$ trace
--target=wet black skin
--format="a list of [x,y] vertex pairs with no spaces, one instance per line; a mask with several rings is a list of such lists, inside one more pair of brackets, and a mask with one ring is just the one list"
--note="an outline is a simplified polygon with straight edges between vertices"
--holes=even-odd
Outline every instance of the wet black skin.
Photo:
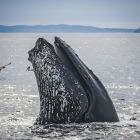
[[[37,56],[37,54],[41,52],[41,49],[44,44],[48,44],[45,46],[47,46],[52,49],[52,52],[56,55],[56,59],[60,60],[54,65],[56,65],[60,63],[66,68],[64,71],[65,72],[67,76],[65,77],[64,75],[64,79],[69,82],[64,84],[66,84],[66,88],[69,89],[69,85],[70,87],[72,81],[69,81],[67,78],[70,72],[71,74],[73,79],[78,82],[78,84],[82,87],[80,88],[82,95],[84,94],[83,98],[79,98],[79,100],[81,100],[83,104],[78,104],[78,106],[85,104],[80,111],[80,113],[73,117],[72,116],[70,120],[66,119],[57,119],[57,117],[53,117],[54,114],[52,114],[52,118],[55,118],[52,120],[42,119],[44,124],[45,122],[50,123],[58,123],[85,122],[115,122],[119,121],[119,119],[114,106],[105,88],[101,82],[91,70],[86,66],[72,49],[72,48],[59,38],[55,36],[55,47],[54,47],[49,43],[45,40],[41,38],[37,40],[35,48],[34,48],[30,51],[29,52],[29,59],[32,63],[35,71],[40,68],[36,66],[36,60],[35,56]],[[75,91],[77,90],[76,85],[71,87]],[[39,80],[36,74],[39,72],[35,72],[36,78],[38,83]],[[75,97],[81,95],[74,92],[74,93]],[[72,91],[68,90],[68,93],[71,94],[70,92]],[[61,112],[60,116],[64,113],[62,112]],[[45,117],[42,115],[40,115],[40,117]],[[75,117],[77,117],[77,121],[76,119],[74,120]],[[45,55],[47,55],[47,50]],[[42,94],[40,90],[40,95]],[[61,70],[63,71],[63,69],[59,69]],[[40,100],[42,100],[41,97]],[[71,114],[70,111],[69,114]],[[41,45],[36,45],[39,44]]]

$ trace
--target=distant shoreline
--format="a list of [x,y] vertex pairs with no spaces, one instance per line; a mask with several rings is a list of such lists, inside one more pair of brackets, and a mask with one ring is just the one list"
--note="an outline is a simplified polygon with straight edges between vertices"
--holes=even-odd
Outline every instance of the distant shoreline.
[[0,33],[139,33],[139,28],[137,29],[118,28],[101,28],[90,26],[73,25],[69,25],[61,24],[59,25],[16,25],[12,26],[0,25]]
[[121,33],[124,34],[122,33],[126,34],[124,33],[131,34],[137,34],[140,32],[136,33],[138,32],[0,32],[0,33],[4,33],[4,34],[9,33],[13,34],[11,33],[20,33],[18,34],[22,33],[26,33],[31,34],[36,33],[34,34],[39,33],[37,34],[42,33],[48,33],[53,34],[57,33],[68,34],[81,34],[79,33],[83,34],[81,33],[86,34],[93,34],[94,33],[99,34],[103,33],[104,34],[108,34],[106,33],[111,34],[112,33],[113,34],[117,33],[117,34]]

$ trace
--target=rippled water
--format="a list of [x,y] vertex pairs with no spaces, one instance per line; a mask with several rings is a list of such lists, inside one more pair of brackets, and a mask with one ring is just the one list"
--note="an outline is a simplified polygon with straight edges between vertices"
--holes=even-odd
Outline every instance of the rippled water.
[[[3,65],[12,61],[12,65],[0,72],[0,139],[33,139],[37,140],[48,139],[85,140],[85,139],[126,140],[140,140],[140,35],[138,34],[93,34],[19,34],[0,34],[0,65]],[[121,121],[117,123],[96,123],[74,124],[65,124],[41,126],[37,126],[33,125],[39,111],[39,99],[37,86],[33,72],[27,72],[26,67],[31,65],[28,61],[28,50],[34,47],[35,42],[38,37],[45,37],[52,43],[54,35],[60,36],[69,44],[70,44],[80,57],[93,71],[102,81],[106,87],[113,101]]]

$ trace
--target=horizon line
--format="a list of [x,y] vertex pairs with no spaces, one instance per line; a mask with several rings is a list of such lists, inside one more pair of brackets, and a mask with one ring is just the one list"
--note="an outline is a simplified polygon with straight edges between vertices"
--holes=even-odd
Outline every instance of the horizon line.
[[66,26],[64,25],[71,26],[79,26],[90,27],[104,29],[111,29],[109,28],[113,29],[111,28],[116,29],[139,29],[140,27],[139,25],[139,27],[131,28],[126,27],[128,28],[122,27],[103,27],[88,25],[82,25],[78,24],[80,25],[76,24],[16,24],[10,25],[4,24],[0,24],[0,26],[9,26],[7,27],[16,26],[59,26],[63,25]]

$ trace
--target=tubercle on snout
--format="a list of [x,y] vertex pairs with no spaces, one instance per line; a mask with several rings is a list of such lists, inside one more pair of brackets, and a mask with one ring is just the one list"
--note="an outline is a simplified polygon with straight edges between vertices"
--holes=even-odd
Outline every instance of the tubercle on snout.
[[29,57],[28,58],[29,61],[32,61],[32,57],[37,55],[39,53],[44,53],[43,50],[43,46],[47,47],[46,48],[46,52],[48,47],[51,51],[52,49],[52,53],[55,52],[54,46],[47,41],[43,38],[38,38],[35,44],[35,47],[34,47],[29,51],[28,52]]

